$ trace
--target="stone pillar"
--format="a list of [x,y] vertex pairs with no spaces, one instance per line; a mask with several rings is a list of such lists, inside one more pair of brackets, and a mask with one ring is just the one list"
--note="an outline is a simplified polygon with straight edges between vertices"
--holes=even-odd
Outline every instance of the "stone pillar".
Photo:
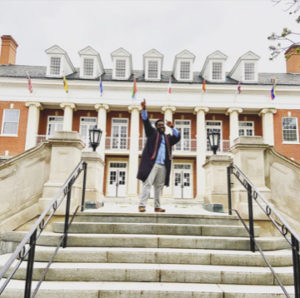
[[239,121],[238,116],[243,110],[240,108],[230,108],[227,110],[227,114],[229,114],[230,120],[229,119],[230,125],[230,146],[231,148],[234,144],[234,140],[239,137]]
[[[58,131],[48,141],[51,147],[51,151],[50,172],[48,181],[44,184],[42,196],[39,201],[40,213],[46,208],[66,181],[69,176],[81,160],[82,150],[84,148],[84,144],[81,139],[79,134],[74,131],[70,132],[64,131]],[[81,185],[82,186],[79,179],[73,186],[71,207],[71,211],[80,203],[81,197]],[[57,214],[64,214],[65,206],[65,200],[59,209]]]
[[60,106],[63,110],[64,108],[64,118],[63,127],[63,131],[72,131],[73,117],[73,109],[75,109],[75,104],[73,103],[61,103]]
[[205,190],[205,171],[203,168],[203,164],[204,164],[206,160],[207,140],[206,125],[205,120],[205,114],[210,110],[206,107],[197,106],[199,107],[195,107],[194,112],[197,116],[196,129],[196,150],[197,154],[196,159],[196,171],[197,179],[196,177],[197,185],[197,191],[196,198],[202,200],[204,196]]
[[37,142],[38,129],[41,105],[39,102],[26,102],[26,106],[28,107],[28,117],[26,135],[26,139],[25,150],[29,149],[35,146],[36,146]]
[[130,131],[130,140],[129,157],[128,186],[128,196],[131,197],[137,197],[138,181],[136,178],[137,173],[138,169],[139,147],[139,112],[141,108],[140,105],[132,105],[128,107],[129,112],[131,112]]
[[84,151],[86,152],[82,152],[82,159],[87,162],[87,173],[86,188],[85,201],[87,205],[94,209],[103,206],[103,184],[104,176],[103,178],[104,168],[104,162],[100,155],[96,152],[88,152]]
[[269,145],[274,146],[274,119],[273,114],[277,113],[276,112],[276,109],[272,108],[265,108],[260,111],[260,116],[262,116],[262,125],[263,137],[263,141],[264,143]]
[[[169,121],[173,122],[173,114],[176,110],[176,107],[172,106],[164,106],[162,107],[162,111],[164,114],[164,121]],[[170,180],[169,187],[164,187],[163,190],[163,197],[170,198],[172,197],[172,193],[173,183],[172,179],[173,167],[173,162],[171,166],[170,176]],[[171,129],[170,128],[166,126],[166,132],[164,133],[168,134],[172,133]]]
[[97,151],[104,161],[105,150],[106,136],[106,127],[107,117],[107,113],[109,110],[109,106],[106,104],[96,104],[95,107],[98,113],[98,116],[97,127],[101,129],[102,131],[102,135],[100,144],[97,149]]

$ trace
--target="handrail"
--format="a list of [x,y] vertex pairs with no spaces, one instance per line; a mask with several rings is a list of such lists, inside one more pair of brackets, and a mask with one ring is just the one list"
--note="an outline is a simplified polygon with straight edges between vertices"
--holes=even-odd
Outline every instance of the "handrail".
[[[293,256],[294,284],[295,290],[295,298],[300,298],[300,257],[299,248],[300,238],[294,230],[283,218],[272,204],[266,200],[262,194],[239,168],[232,163],[227,169],[228,202],[228,212],[231,216],[233,210],[235,211],[250,236],[250,250],[255,253],[255,246],[257,247],[263,258],[273,274],[284,293],[286,297],[290,297],[277,275],[258,244],[255,240],[254,232],[253,211],[253,199],[264,213],[271,221],[286,240],[291,247],[292,248]],[[231,194],[231,174],[233,174],[243,186],[244,186],[248,193],[249,228],[236,209],[232,209]],[[257,200],[261,200],[265,206],[265,210],[262,204]],[[290,233],[291,239],[287,238]],[[282,224],[278,223],[279,220]],[[273,218],[275,215],[276,219]]]
[[[45,227],[61,204],[66,196],[67,194],[66,209],[66,215],[67,220],[69,217],[71,194],[72,187],[81,172],[84,171],[83,188],[81,206],[81,212],[84,208],[84,198],[86,179],[86,173],[87,165],[85,161],[80,161],[79,163],[73,171],[47,207],[36,221],[33,226],[20,243],[4,266],[0,271],[0,281],[7,272],[16,259],[19,258],[19,260],[3,284],[0,289],[0,295],[5,289],[7,285],[20,266],[24,259],[29,255],[28,259],[26,279],[25,298],[31,297],[31,286],[35,246],[37,241]],[[80,206],[77,207],[70,222],[66,220],[65,225],[64,233],[61,238],[55,251],[53,256],[50,260],[45,273],[40,280],[32,297],[36,295],[37,291],[47,272],[61,244],[63,243],[63,247],[66,247],[67,241],[67,235],[69,227]],[[29,241],[29,247],[26,247]],[[49,217],[45,220],[47,216]]]

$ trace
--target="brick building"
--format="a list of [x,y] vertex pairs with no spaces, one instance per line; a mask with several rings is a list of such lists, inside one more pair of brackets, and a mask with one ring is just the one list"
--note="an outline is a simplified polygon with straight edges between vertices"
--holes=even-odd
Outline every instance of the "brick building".
[[[171,186],[164,189],[164,197],[189,198],[201,197],[204,192],[204,172],[202,167],[208,155],[212,154],[207,142],[207,132],[214,130],[220,132],[221,137],[220,150],[223,154],[230,154],[229,149],[238,135],[252,136],[262,136],[265,143],[275,146],[275,150],[300,163],[298,118],[300,118],[300,77],[298,63],[300,56],[292,46],[288,51],[287,69],[286,73],[258,73],[259,56],[250,51],[238,58],[233,68],[229,72],[224,68],[227,56],[220,51],[216,51],[207,57],[202,69],[193,69],[195,55],[186,49],[175,56],[173,71],[163,70],[163,55],[154,48],[143,55],[143,70],[133,70],[131,54],[122,47],[111,53],[112,69],[104,68],[99,53],[89,46],[79,51],[80,67],[74,67],[67,53],[56,44],[45,51],[49,61],[46,66],[15,65],[17,44],[11,36],[3,35],[0,62],[0,156],[14,156],[34,146],[41,141],[50,137],[58,130],[74,130],[79,132],[84,142],[88,142],[88,129],[95,125],[103,130],[102,141],[98,149],[105,162],[103,185],[104,194],[108,197],[135,197],[139,192],[140,186],[136,178],[138,164],[144,140],[142,122],[139,116],[139,102],[146,97],[150,120],[163,119],[172,120],[181,132],[182,136],[181,142],[175,146],[173,154],[173,166],[171,174]],[[137,85],[137,99],[131,99],[134,77]],[[270,90],[276,83],[276,99],[270,100]],[[30,75],[33,93],[29,92],[27,74]],[[68,92],[63,87],[63,77],[67,78]],[[103,96],[100,92],[100,76],[102,81]],[[172,93],[167,93],[171,82]]]

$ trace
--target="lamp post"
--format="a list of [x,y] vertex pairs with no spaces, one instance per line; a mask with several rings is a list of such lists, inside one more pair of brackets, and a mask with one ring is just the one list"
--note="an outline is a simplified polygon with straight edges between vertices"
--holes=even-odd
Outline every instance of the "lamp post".
[[217,132],[213,130],[210,132],[209,132],[207,137],[208,137],[210,148],[212,149],[213,153],[213,154],[217,154],[216,153],[219,147],[220,143],[220,132]]
[[102,130],[97,128],[96,126],[93,128],[89,129],[89,135],[90,147],[92,147],[94,152],[95,152],[97,147],[99,146],[102,134]]

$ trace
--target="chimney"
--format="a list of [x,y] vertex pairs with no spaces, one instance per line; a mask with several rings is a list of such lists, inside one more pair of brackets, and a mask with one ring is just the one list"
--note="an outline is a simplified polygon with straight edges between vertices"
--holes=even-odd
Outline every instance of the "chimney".
[[17,42],[9,35],[3,35],[1,36],[2,42],[0,58],[0,65],[2,65],[15,64],[16,60],[16,50],[18,46]]
[[287,49],[285,53],[286,61],[286,72],[289,73],[300,73],[300,44],[293,44]]

